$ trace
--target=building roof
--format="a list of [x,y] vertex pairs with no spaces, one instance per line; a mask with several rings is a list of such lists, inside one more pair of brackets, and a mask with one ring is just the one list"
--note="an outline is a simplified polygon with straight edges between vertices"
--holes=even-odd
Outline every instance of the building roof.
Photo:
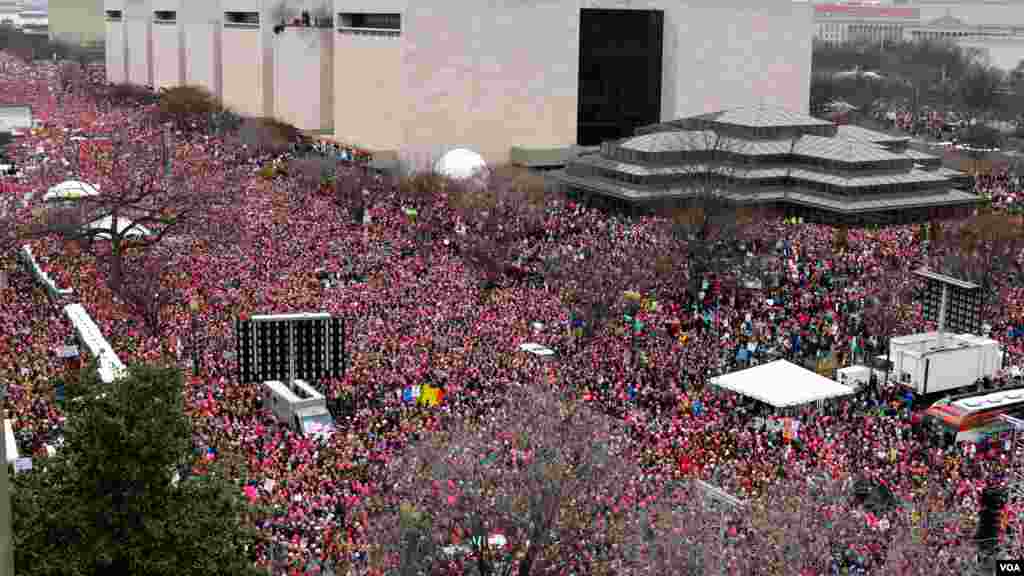
[[790,111],[777,106],[759,105],[753,106],[739,107],[695,116],[688,119],[695,119],[711,121],[721,124],[756,128],[763,127],[820,126],[833,126],[831,122],[800,113]]
[[778,360],[711,379],[712,384],[773,406],[779,408],[809,404],[821,400],[851,395],[855,392],[849,387],[784,360]]
[[919,151],[911,148],[908,148],[898,154],[905,156],[914,160],[934,160],[941,161],[941,158],[934,155]]
[[954,17],[947,13],[941,17],[931,21],[926,25],[936,27],[955,28],[962,27],[966,25],[964,21]]
[[862,138],[869,137],[858,132],[851,132],[842,137],[830,137],[806,134],[796,139],[751,140],[719,135],[712,131],[691,131],[680,130],[668,132],[656,132],[630,138],[619,143],[619,148],[644,152],[658,152],[720,150],[748,156],[780,155],[791,153],[809,158],[824,159],[846,163],[861,163],[899,160],[909,158],[899,153],[890,152],[880,145]]
[[855,163],[900,160],[902,157],[872,144],[848,138],[827,137],[812,135],[802,135],[793,150],[794,154],[802,156],[831,160],[836,162]]
[[919,9],[915,8],[894,7],[888,6],[867,6],[848,4],[818,4],[814,6],[816,16],[846,16],[860,18],[919,18]]
[[907,142],[911,139],[908,137],[894,136],[853,125],[839,125],[837,128],[837,136],[865,142],[880,144],[890,144]]

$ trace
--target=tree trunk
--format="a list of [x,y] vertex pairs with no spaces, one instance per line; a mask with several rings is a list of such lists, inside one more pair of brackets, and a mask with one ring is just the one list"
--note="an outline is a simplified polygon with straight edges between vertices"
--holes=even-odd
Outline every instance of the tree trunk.
[[123,287],[123,281],[124,259],[123,254],[120,248],[120,241],[115,237],[111,239],[111,253],[108,257],[109,266],[110,268],[108,278],[108,286],[114,294],[121,295],[121,291]]

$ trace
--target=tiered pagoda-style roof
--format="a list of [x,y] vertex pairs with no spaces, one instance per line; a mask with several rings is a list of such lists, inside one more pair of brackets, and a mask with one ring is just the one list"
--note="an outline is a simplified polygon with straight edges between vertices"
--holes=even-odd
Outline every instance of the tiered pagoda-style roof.
[[959,172],[941,167],[941,158],[906,148],[910,138],[894,136],[855,126],[841,125],[774,107],[758,106],[727,110],[639,128],[634,137],[604,143],[599,154],[578,157],[554,177],[571,189],[612,197],[630,203],[694,197],[709,183],[737,202],[767,202],[799,205],[834,213],[851,214],[921,208],[976,205],[980,200],[978,195],[955,189]]

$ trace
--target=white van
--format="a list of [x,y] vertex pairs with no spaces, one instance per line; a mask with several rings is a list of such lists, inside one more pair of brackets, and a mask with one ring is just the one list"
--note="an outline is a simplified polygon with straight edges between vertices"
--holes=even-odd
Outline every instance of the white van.
[[330,435],[334,429],[334,423],[323,396],[303,380],[294,380],[290,386],[280,381],[264,381],[264,407],[272,412],[278,420],[294,430],[305,435],[316,436]]

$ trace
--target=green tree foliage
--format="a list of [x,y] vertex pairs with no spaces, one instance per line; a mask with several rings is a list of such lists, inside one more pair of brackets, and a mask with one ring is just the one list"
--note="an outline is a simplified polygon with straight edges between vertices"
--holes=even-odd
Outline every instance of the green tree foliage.
[[32,471],[18,475],[13,481],[12,509],[15,562],[19,576],[110,574],[185,575],[194,574],[259,575],[245,551],[256,546],[256,535],[251,529],[239,527],[246,510],[240,491],[216,472],[206,477],[172,482],[176,466],[191,463],[191,425],[183,410],[181,373],[173,368],[132,366],[128,377],[105,387],[93,387],[80,402],[69,402],[65,444],[60,453],[48,460],[38,461]]
[[[1003,105],[993,96],[994,89],[1001,79],[999,70],[990,66],[982,53],[973,48],[959,46],[949,42],[918,41],[893,43],[852,43],[833,45],[820,42],[815,43],[812,58],[812,109],[834,99],[841,99],[863,108],[867,107],[876,100],[901,101],[914,105],[955,106],[976,112]],[[834,73],[856,69],[878,71],[883,79],[868,79],[855,76],[835,77]]]

